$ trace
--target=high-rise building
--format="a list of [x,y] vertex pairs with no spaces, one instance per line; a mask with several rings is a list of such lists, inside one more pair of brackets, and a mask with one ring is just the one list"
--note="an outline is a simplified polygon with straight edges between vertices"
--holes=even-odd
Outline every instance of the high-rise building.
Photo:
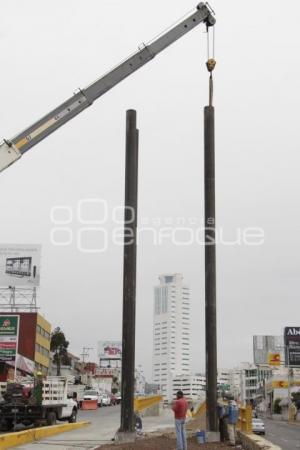
[[172,381],[177,376],[190,374],[190,292],[188,287],[183,285],[183,276],[180,274],[165,274],[159,276],[160,284],[155,287],[154,300],[153,353],[153,382],[159,385],[162,394],[169,402],[173,397]]

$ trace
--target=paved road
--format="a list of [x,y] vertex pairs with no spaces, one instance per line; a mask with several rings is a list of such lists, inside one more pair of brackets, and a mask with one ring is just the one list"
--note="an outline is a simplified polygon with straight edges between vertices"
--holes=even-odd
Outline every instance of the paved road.
[[289,424],[285,422],[266,419],[263,419],[265,423],[266,433],[265,438],[275,444],[279,446],[284,450],[295,450],[300,449],[300,423],[294,424]]
[[[114,436],[119,426],[120,420],[120,406],[98,408],[96,411],[79,411],[78,420],[89,420],[92,424],[80,429],[54,436],[38,442],[17,447],[20,450],[69,450],[73,449],[80,450],[90,450],[102,444],[110,442]],[[148,432],[173,426],[173,419],[171,411],[165,411],[160,417],[147,417],[143,418],[143,430]]]

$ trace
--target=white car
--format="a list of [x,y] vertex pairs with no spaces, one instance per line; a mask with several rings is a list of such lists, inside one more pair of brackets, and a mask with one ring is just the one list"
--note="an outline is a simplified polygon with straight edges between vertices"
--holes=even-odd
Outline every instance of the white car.
[[84,396],[83,399],[86,400],[97,400],[98,406],[101,406],[102,399],[102,395],[96,390],[87,390],[84,392]]
[[103,394],[102,395],[102,405],[105,406],[111,406],[111,399],[109,395],[105,393]]
[[265,435],[265,427],[264,423],[261,419],[255,418],[253,418],[252,421],[252,429],[253,433],[258,434]]

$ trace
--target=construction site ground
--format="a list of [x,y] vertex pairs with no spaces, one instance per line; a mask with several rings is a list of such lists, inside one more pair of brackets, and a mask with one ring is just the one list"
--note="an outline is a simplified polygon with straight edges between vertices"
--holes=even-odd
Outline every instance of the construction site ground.
[[[176,439],[174,430],[174,426],[159,433],[150,433],[145,436],[140,438],[134,443],[126,444],[122,443],[118,444],[116,443],[108,445],[102,445],[98,450],[172,450],[176,450]],[[203,450],[231,450],[235,447],[225,443],[207,443],[199,445],[196,439],[196,431],[205,429],[205,417],[200,417],[202,418],[193,419],[188,422],[186,427],[187,431],[190,436],[188,439],[188,450],[199,450],[200,447]]]
[[[151,438],[151,437],[143,439],[143,437],[136,442],[131,444],[122,444],[106,445],[99,447],[99,450],[164,450],[176,450],[176,440],[173,436],[164,435]],[[200,448],[203,450],[231,450],[234,448],[224,443],[207,443],[199,445],[196,440],[196,437],[192,437],[188,439],[188,450],[199,450]]]

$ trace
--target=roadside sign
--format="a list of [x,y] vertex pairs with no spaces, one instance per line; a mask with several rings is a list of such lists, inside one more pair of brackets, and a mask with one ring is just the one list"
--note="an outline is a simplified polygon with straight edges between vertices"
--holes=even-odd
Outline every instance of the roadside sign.
[[17,352],[18,342],[19,320],[19,316],[13,315],[8,315],[6,316],[0,316],[0,361],[15,361]]
[[285,347],[286,356],[285,361],[285,365],[291,367],[300,368],[300,327],[285,327],[284,331]]
[[272,387],[276,389],[276,388],[279,389],[288,388],[288,381],[284,380],[274,380],[276,381],[272,381]]
[[281,362],[281,360],[280,353],[270,352],[268,354],[268,365],[273,366],[280,366]]

